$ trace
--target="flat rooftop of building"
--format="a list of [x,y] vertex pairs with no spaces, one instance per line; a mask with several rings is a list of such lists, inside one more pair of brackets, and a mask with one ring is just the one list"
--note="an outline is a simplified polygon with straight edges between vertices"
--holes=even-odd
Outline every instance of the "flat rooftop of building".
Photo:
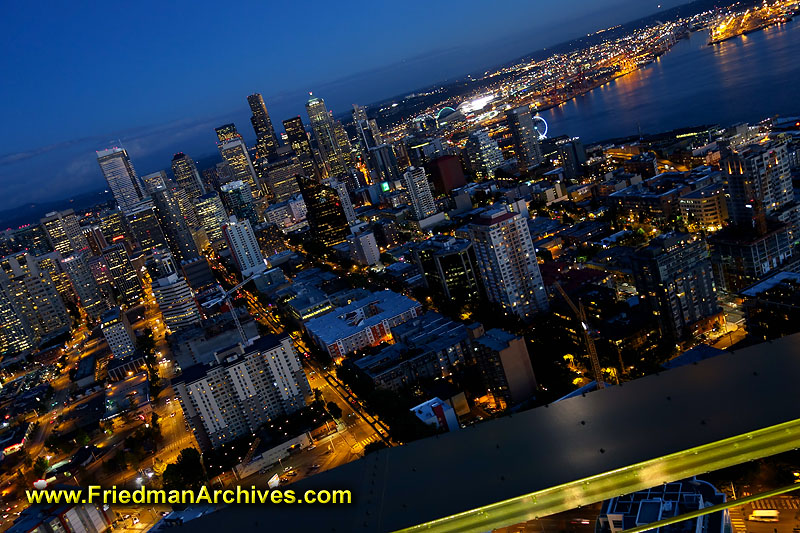
[[[248,529],[259,523],[276,530],[353,531],[387,532],[415,525],[593,476],[793,420],[800,419],[800,392],[795,383],[800,372],[800,334],[753,346],[587,394],[470,427],[463,431],[444,434],[373,453],[359,460],[303,480],[291,486],[299,493],[307,489],[352,489],[353,504],[314,507],[313,512],[299,512],[291,506],[234,506],[183,525],[189,531]],[[447,497],[412,498],[423,486]]]
[[786,281],[800,283],[800,273],[798,273],[787,271],[779,271],[773,275],[750,286],[739,293],[743,296],[754,297]]
[[[306,323],[306,329],[318,337],[327,345],[352,335],[384,320],[401,314],[420,305],[419,303],[403,295],[387,290],[373,293],[346,306],[338,308],[325,315],[313,318]],[[378,312],[359,321],[355,322],[347,316],[373,304],[377,306]]]

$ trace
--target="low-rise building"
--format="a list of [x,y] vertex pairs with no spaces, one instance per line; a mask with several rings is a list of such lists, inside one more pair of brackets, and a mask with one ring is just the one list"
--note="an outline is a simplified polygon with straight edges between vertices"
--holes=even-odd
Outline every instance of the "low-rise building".
[[421,314],[421,307],[419,303],[404,296],[391,291],[385,290],[373,294],[310,320],[305,325],[307,331],[314,343],[324,350],[332,357],[336,358],[391,339],[391,328]]

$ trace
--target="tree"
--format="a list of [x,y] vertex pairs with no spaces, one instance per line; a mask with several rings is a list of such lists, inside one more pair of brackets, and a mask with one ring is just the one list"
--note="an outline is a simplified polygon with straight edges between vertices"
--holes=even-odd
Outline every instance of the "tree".
[[33,473],[37,479],[42,479],[49,468],[49,461],[44,457],[38,457],[35,461],[33,465]]
[[335,419],[341,418],[342,414],[342,409],[333,401],[329,401],[326,406],[328,413]]
[[198,489],[206,479],[206,472],[201,460],[201,454],[194,448],[185,448],[180,453],[175,463],[168,465],[164,471],[163,478],[163,485],[166,490]]

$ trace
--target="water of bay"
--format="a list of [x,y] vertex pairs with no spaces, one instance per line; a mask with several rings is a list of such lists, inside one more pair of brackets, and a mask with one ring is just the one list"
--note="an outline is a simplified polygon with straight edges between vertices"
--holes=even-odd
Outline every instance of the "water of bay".
[[773,115],[791,116],[800,113],[800,19],[711,46],[707,46],[707,32],[697,32],[679,43],[653,63],[644,68],[607,84],[560,106],[540,113],[549,122],[549,136],[561,135],[580,136],[586,143],[637,134],[640,128],[643,133],[655,133],[687,126],[706,124],[729,125],[740,122],[755,122]]

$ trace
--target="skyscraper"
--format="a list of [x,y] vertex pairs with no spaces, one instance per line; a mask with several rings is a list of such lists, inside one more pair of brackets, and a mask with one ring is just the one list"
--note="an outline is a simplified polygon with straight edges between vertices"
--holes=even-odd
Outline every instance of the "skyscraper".
[[356,223],[356,215],[352,203],[348,189],[344,183],[334,178],[328,178],[322,182],[336,190],[337,194],[338,194],[342,209],[349,225]]
[[199,256],[193,237],[180,210],[177,199],[173,195],[171,191],[165,188],[160,188],[152,192],[152,199],[156,210],[156,214],[170,250],[178,262],[193,260]]
[[66,211],[49,213],[39,221],[46,232],[52,247],[63,255],[68,255],[75,251],[88,247],[88,243],[79,225],[77,217],[72,209]]
[[126,214],[126,221],[131,233],[131,237],[138,243],[140,249],[147,253],[157,248],[164,248],[168,247],[167,239],[160,225],[154,204],[151,198],[147,199],[130,206],[129,210]]
[[251,122],[257,138],[256,149],[257,158],[267,158],[272,157],[277,153],[278,143],[271,120],[266,108],[263,98],[261,94],[256,93],[246,97],[252,113]]
[[716,290],[714,284],[712,267],[706,242],[696,235],[673,233],[657,236],[647,247],[639,249],[633,257],[633,269],[637,290],[644,304],[659,324],[662,335],[678,340],[691,336],[691,328],[700,322],[719,313]]
[[297,181],[297,177],[305,174],[297,156],[290,155],[271,162],[264,166],[265,180],[265,184],[272,203],[279,203],[287,200],[299,192]]
[[322,158],[328,169],[329,175],[335,177],[344,174],[348,165],[346,156],[342,150],[344,139],[342,139],[343,131],[338,131],[341,125],[337,128],[336,124],[325,106],[324,100],[311,96],[307,102],[306,107],[313,133]]
[[199,197],[205,194],[205,189],[199,173],[194,162],[190,157],[180,151],[174,155],[171,165],[172,170],[177,185],[185,190],[189,198],[193,203]]
[[134,169],[126,150],[121,148],[112,148],[97,152],[98,163],[118,206],[125,211],[142,199],[145,194],[145,189]]
[[390,183],[400,179],[401,175],[392,145],[388,144],[382,144],[368,149],[368,163],[373,176],[373,183],[382,183],[386,182]]
[[374,119],[369,119],[366,112],[366,108],[353,104],[353,119],[358,135],[358,141],[365,153],[370,149],[383,143],[383,138],[379,129],[377,123]]
[[242,181],[231,181],[220,188],[221,199],[229,214],[235,216],[240,220],[247,219],[254,225],[259,223],[255,209],[253,196],[249,184]]
[[131,307],[140,301],[143,295],[141,283],[131,263],[128,255],[123,244],[119,243],[103,249],[103,256],[108,266],[113,283],[119,294],[119,300],[126,306]]
[[308,136],[300,116],[282,121],[286,133],[289,145],[297,156],[306,176],[315,177],[318,175],[318,171]]
[[217,136],[219,143],[223,143],[237,138],[241,138],[241,136],[238,132],[234,123],[226,124],[214,129]]
[[9,355],[21,353],[32,349],[35,345],[36,341],[35,334],[24,315],[21,309],[17,306],[9,288],[5,287],[0,283],[0,354],[4,355]]
[[154,191],[160,188],[165,188],[169,182],[166,172],[162,170],[163,171],[156,172],[143,176],[142,179],[145,189],[145,195],[150,195]]
[[68,275],[74,289],[79,299],[81,305],[89,316],[93,319],[97,319],[110,307],[109,303],[102,293],[92,275],[87,259],[86,250],[74,254],[61,260],[61,264],[64,270]]
[[100,229],[106,241],[110,244],[117,243],[126,240],[128,233],[127,223],[122,212],[116,209],[107,212],[102,215],[100,219]]
[[505,312],[514,314],[524,320],[530,320],[534,314],[548,310],[548,302],[527,222],[519,213],[509,213],[502,207],[485,213],[468,227],[486,295],[490,301],[500,306]]
[[437,213],[436,207],[431,190],[424,168],[410,167],[403,175],[405,186],[408,193],[414,217],[418,220],[422,220]]
[[577,176],[583,172],[583,166],[587,160],[586,151],[582,143],[579,138],[575,138],[565,139],[558,142],[557,147],[560,161],[565,173],[566,177],[571,180],[575,179]]
[[223,226],[223,234],[233,257],[240,272],[244,278],[252,274],[266,269],[266,264],[260,249],[259,245],[249,221],[245,220],[238,221],[235,217],[231,217],[227,224]]
[[339,194],[336,189],[306,177],[302,177],[297,179],[307,210],[307,217],[312,236],[318,242],[327,248],[346,241],[349,232],[349,225],[341,201]]
[[235,138],[230,140],[220,143],[218,147],[223,160],[226,162],[232,173],[231,181],[242,181],[250,185],[251,193],[255,195],[260,195],[260,189],[255,170],[244,142],[241,138]]
[[37,341],[49,338],[55,335],[69,330],[70,320],[63,302],[49,273],[45,271],[41,271],[33,257],[25,251],[0,259],[0,285],[5,289],[7,296],[13,298],[17,308],[22,312]]
[[508,125],[513,141],[519,169],[523,171],[528,169],[529,167],[541,164],[542,160],[541,148],[539,142],[539,134],[535,127],[530,108],[526,106],[506,111],[506,117]]
[[472,132],[469,136],[465,148],[465,158],[471,171],[477,179],[490,179],[494,177],[494,171],[504,163],[504,157],[496,141],[491,138],[486,130],[482,129]]
[[427,288],[459,303],[474,302],[478,301],[480,297],[479,277],[476,257],[472,242],[467,239],[456,238],[446,235],[437,235],[416,245],[413,249],[414,260],[422,273],[424,282]]
[[184,279],[178,275],[173,273],[165,277],[157,279],[151,284],[155,299],[164,318],[167,328],[172,332],[200,323],[201,317],[193,292]]
[[211,192],[200,197],[195,206],[199,223],[205,230],[208,238],[212,245],[223,240],[222,227],[225,223],[228,217],[222,202],[217,193]]

